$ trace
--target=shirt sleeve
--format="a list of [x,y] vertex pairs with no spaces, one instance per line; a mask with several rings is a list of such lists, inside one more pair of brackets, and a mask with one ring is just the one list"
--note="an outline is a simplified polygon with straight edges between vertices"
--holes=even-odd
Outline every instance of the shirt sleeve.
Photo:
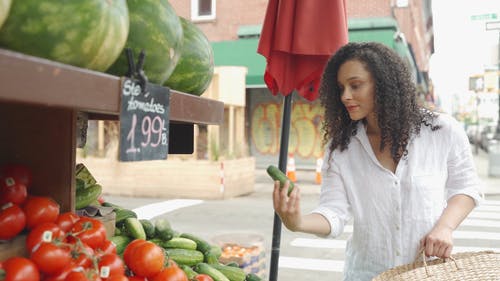
[[321,173],[323,176],[319,205],[310,212],[319,214],[326,218],[330,225],[330,233],[324,237],[334,238],[337,237],[343,233],[344,226],[351,218],[350,206],[344,184],[343,183],[338,166],[333,159],[334,155],[329,160],[329,152],[327,152],[324,159]]
[[455,121],[451,126],[451,140],[452,144],[450,150],[447,163],[448,175],[446,184],[447,200],[454,196],[454,195],[461,194],[467,195],[474,199],[476,207],[480,204],[483,198],[483,195],[480,188],[480,181],[474,163],[469,141],[465,132],[462,128],[459,123]]

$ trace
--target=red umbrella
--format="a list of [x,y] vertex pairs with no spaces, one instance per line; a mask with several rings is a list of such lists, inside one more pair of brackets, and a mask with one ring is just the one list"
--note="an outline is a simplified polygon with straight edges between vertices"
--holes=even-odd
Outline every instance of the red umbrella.
[[273,94],[281,93],[286,96],[296,89],[298,93],[309,100],[317,99],[319,81],[325,64],[331,55],[341,46],[348,42],[345,0],[270,0],[268,5],[257,52],[267,58],[267,64],[264,79],[268,87]]
[[[302,96],[311,101],[317,98],[320,79],[325,65],[331,55],[340,47],[348,42],[347,21],[345,0],[269,0],[258,48],[258,53],[266,57],[267,63],[264,79],[269,89],[275,96],[278,92],[284,95],[283,119],[280,144],[279,167],[281,171],[286,172],[290,123],[292,94],[295,89]],[[281,229],[281,221],[275,212],[274,218],[272,248],[269,280],[276,281],[279,256]]]

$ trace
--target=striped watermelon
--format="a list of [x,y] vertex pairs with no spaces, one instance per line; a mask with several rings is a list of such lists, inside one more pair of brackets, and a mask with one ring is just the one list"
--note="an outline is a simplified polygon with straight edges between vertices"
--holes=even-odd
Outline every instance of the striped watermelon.
[[10,8],[11,4],[11,0],[0,0],[0,28],[1,28],[3,24],[9,13]]
[[125,0],[86,0],[82,1],[66,0],[18,0],[12,2],[10,13],[0,32],[0,46],[31,55],[42,57],[69,64],[104,72],[116,59],[124,47],[129,29],[129,21],[127,4]]
[[180,17],[183,29],[183,46],[180,59],[174,71],[164,85],[179,91],[199,96],[202,95],[211,82],[214,70],[213,50],[207,38],[204,34],[195,24],[184,18]]
[[[182,27],[178,16],[173,8],[167,0],[128,0],[127,3],[129,8],[130,20],[130,32],[126,43],[126,47],[130,47],[133,51],[136,62],[141,49],[144,49],[146,54],[144,68],[145,73],[149,81],[161,85],[171,75],[180,56],[180,50],[182,42]],[[128,69],[128,65],[125,52],[122,53],[119,58],[107,72],[115,75],[122,76],[126,74]]]

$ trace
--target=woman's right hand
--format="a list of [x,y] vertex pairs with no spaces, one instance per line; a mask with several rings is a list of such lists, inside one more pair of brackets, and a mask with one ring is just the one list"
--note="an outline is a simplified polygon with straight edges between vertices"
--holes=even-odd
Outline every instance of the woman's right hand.
[[279,216],[284,224],[289,230],[294,231],[299,231],[302,220],[301,212],[300,207],[300,191],[297,185],[296,185],[288,197],[287,193],[289,185],[289,181],[288,180],[281,189],[279,180],[274,182],[273,200],[273,205],[276,212]]

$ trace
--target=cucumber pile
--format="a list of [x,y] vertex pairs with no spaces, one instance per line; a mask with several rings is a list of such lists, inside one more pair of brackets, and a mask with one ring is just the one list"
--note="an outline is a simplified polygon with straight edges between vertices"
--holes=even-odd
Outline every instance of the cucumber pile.
[[98,184],[95,179],[84,165],[80,163],[76,167],[76,176],[75,174],[76,182],[75,205],[75,209],[82,209],[90,205],[100,205],[98,199],[102,192],[102,186]]
[[117,253],[122,256],[124,250],[129,243],[136,239],[142,239],[150,241],[163,248],[165,253],[166,258],[175,261],[183,270],[190,279],[199,274],[206,274],[212,277],[213,281],[258,281],[263,279],[254,274],[248,274],[236,264],[226,265],[220,263],[219,260],[222,252],[220,247],[212,244],[194,234],[186,233],[179,233],[172,228],[170,222],[164,218],[159,218],[153,221],[141,219],[138,219],[136,214],[132,211],[108,202],[103,202],[103,206],[113,207],[116,213],[116,224],[115,235],[109,239],[116,245]]

